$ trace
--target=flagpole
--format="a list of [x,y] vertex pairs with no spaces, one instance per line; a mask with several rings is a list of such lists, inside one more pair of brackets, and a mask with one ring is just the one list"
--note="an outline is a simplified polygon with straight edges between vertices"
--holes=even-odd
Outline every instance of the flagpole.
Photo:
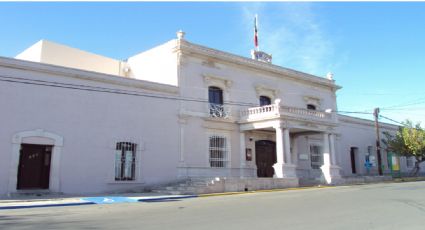
[[255,14],[254,27],[254,34],[255,38],[254,36],[255,47],[257,51],[261,50],[259,49],[258,34],[258,14]]

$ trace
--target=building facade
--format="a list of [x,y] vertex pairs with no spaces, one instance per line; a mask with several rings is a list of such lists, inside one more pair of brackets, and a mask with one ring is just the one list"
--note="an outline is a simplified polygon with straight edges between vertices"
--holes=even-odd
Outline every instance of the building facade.
[[[3,125],[0,134],[0,195],[32,191],[43,191],[55,193],[91,193],[132,190],[167,184],[191,178],[219,178],[250,179],[252,183],[283,181],[282,186],[298,186],[302,181],[315,180],[325,183],[338,183],[346,178],[361,175],[377,175],[374,122],[337,114],[336,91],[340,88],[330,76],[324,78],[277,66],[267,61],[242,57],[185,41],[184,32],[178,32],[176,39],[122,61],[101,56],[47,41],[40,41],[14,58],[0,58],[0,88]],[[398,127],[382,123],[382,131],[396,132]],[[402,170],[407,171],[410,160],[400,159]],[[384,172],[389,173],[386,156],[383,151]]]

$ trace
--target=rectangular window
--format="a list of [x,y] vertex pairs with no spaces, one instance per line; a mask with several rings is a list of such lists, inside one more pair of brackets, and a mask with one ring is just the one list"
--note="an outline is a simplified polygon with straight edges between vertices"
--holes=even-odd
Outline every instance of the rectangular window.
[[210,167],[221,168],[223,168],[227,167],[228,157],[228,145],[226,137],[223,136],[213,135],[209,137],[209,159]]
[[137,145],[135,143],[127,142],[119,142],[116,144],[115,165],[115,180],[118,181],[128,181],[135,180],[136,153],[136,149]]
[[312,145],[310,146],[311,160],[311,168],[314,169],[320,169],[320,168],[323,164],[323,160],[321,146],[316,145]]

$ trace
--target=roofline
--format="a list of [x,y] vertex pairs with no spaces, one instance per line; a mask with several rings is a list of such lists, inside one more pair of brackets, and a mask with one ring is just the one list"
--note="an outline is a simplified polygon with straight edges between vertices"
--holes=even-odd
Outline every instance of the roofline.
[[185,40],[177,40],[176,51],[195,53],[207,56],[222,59],[234,63],[265,71],[276,73],[296,80],[301,80],[309,83],[313,82],[320,85],[332,88],[335,91],[342,88],[341,86],[335,84],[335,80],[329,80],[321,77],[306,73],[283,67],[269,63],[262,62],[249,58],[237,55],[223,51],[192,43]]
[[[340,114],[336,114],[338,115],[338,121],[342,122],[341,123],[345,122],[354,124],[358,124],[368,126],[375,126],[375,122],[374,121],[362,118],[354,117]],[[379,126],[382,128],[398,131],[398,130],[400,126],[383,122],[379,122]]]
[[179,88],[175,86],[141,80],[137,79],[127,78],[119,76],[107,74],[84,70],[72,68],[49,64],[29,61],[5,57],[0,57],[0,67],[5,67],[18,69],[25,70],[29,70],[39,72],[65,76],[80,79],[100,82],[135,88],[162,92],[175,94],[179,92]]

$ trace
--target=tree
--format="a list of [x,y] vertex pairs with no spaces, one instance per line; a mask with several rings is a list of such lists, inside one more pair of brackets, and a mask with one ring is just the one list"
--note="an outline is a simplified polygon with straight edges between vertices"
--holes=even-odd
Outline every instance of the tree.
[[385,137],[383,141],[387,148],[387,150],[395,153],[401,156],[412,157],[416,159],[415,165],[410,175],[416,176],[420,170],[420,165],[425,159],[425,130],[421,127],[419,122],[415,126],[410,120],[406,120],[403,127],[400,127],[398,132],[394,136],[387,132],[384,133]]

